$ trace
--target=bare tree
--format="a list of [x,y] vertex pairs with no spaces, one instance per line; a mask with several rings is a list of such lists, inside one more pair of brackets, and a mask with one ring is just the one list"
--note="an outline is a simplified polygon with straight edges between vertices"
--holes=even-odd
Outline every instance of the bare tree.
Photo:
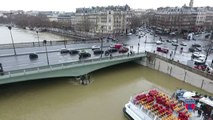
[[134,15],[130,18],[131,25],[129,26],[133,29],[134,29],[142,25],[142,19],[141,18],[143,17]]
[[87,32],[92,31],[90,30],[95,29],[92,27],[95,27],[95,24],[91,21],[88,19],[83,19],[81,22],[77,23],[75,29],[76,27],[76,30]]
[[204,48],[204,52],[206,53],[205,64],[207,60],[209,55],[212,53],[213,49],[213,40],[210,40],[210,39],[205,43]]

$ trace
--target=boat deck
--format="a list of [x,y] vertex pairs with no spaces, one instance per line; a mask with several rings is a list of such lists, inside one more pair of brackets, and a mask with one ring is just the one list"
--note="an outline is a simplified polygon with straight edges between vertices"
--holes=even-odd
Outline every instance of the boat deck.
[[171,98],[167,95],[159,91],[155,90],[149,90],[151,91],[141,93],[137,95],[130,99],[129,103],[126,104],[125,107],[128,108],[127,113],[134,114],[136,117],[137,115],[138,120],[202,120],[205,119],[201,116],[202,117],[197,117],[197,111],[189,110],[181,103],[176,100],[177,99]]

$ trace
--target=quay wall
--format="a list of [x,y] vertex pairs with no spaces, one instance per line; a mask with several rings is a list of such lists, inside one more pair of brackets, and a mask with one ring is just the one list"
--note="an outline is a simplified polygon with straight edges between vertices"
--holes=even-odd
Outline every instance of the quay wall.
[[140,61],[137,61],[137,63],[141,64],[148,67],[159,71],[169,75],[182,81],[192,85],[196,87],[200,88],[210,93],[213,93],[213,75],[206,72],[203,72],[199,70],[192,68],[186,65],[180,63],[163,57],[152,53],[147,53],[147,58]]

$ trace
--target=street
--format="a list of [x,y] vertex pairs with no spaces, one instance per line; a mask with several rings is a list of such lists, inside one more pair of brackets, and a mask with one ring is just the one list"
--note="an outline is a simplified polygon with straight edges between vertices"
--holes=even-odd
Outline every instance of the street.
[[[121,43],[126,44],[130,50],[130,46],[133,46],[132,50],[136,53],[146,51],[154,52],[162,56],[173,59],[187,65],[187,61],[192,59],[191,58],[192,53],[188,51],[189,47],[191,47],[191,45],[195,43],[203,45],[203,41],[198,37],[202,37],[203,36],[198,36],[196,41],[192,40],[190,41],[188,40],[178,39],[178,44],[182,42],[183,41],[188,45],[186,46],[181,46],[180,44],[175,52],[175,46],[174,46],[170,43],[169,43],[165,41],[169,39],[172,40],[177,38],[172,38],[163,36],[153,35],[152,33],[142,32],[140,33],[144,35],[140,38],[134,34],[130,36],[119,36],[117,37],[118,41],[118,43]],[[43,66],[47,65],[47,59],[45,51],[45,47],[34,47],[30,48],[17,48],[16,51],[18,55],[14,57],[13,49],[4,49],[0,50],[0,64],[1,62],[4,70],[5,71],[9,71],[13,70],[29,68]],[[56,64],[68,62],[77,61],[79,60],[79,56],[77,55],[63,54],[60,53],[61,48],[62,48],[66,47],[63,45],[59,45],[55,46],[47,46],[49,61],[50,65],[52,64]],[[91,49],[93,45],[101,46],[101,43],[88,43],[86,44],[74,44],[66,45],[67,49],[77,49],[79,50],[84,49],[88,52],[91,53],[91,57],[85,59],[101,58],[101,55],[94,55]],[[103,50],[104,50],[108,49],[111,44],[115,44],[115,42],[111,41],[104,41],[103,44]],[[165,53],[157,52],[156,49],[158,47],[166,48],[170,51],[166,55]],[[38,59],[32,60],[29,59],[29,53],[37,53],[38,55]],[[207,63],[210,64],[213,58],[213,54],[209,54],[211,55],[208,58]],[[156,41],[160,39],[161,38],[163,42],[159,45],[156,44]],[[113,53],[113,56],[119,55],[118,51],[117,53]],[[181,54],[180,51],[181,47],[183,47],[183,51]],[[171,57],[170,56],[171,50],[173,53]],[[105,57],[104,54],[103,57]]]

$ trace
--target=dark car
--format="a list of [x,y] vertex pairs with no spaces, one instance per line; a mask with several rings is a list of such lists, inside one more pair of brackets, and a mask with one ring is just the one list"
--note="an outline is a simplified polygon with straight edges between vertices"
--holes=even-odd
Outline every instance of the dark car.
[[172,41],[167,39],[166,42],[171,43]]
[[202,50],[202,48],[200,47],[195,47],[195,50],[199,52],[203,51]]
[[201,45],[199,44],[192,44],[192,47],[201,47]]
[[77,50],[71,50],[69,51],[70,55],[74,55],[79,54],[79,51]]
[[91,54],[86,52],[82,52],[80,53],[79,54],[79,59],[90,57],[91,57]]
[[37,59],[38,57],[39,56],[35,53],[30,53],[29,56],[30,59]]
[[114,53],[118,51],[119,50],[115,48],[111,48],[105,51],[105,55],[107,56],[111,53]]
[[0,64],[0,75],[4,75],[4,73],[3,68],[1,62]]
[[69,50],[65,48],[62,48],[60,52],[62,54],[70,53],[69,52]]
[[94,50],[93,52],[95,56],[96,55],[103,54],[105,52],[102,50],[96,49],[98,50]]
[[188,49],[190,53],[191,51],[192,53],[196,51],[195,48],[191,47]]
[[119,53],[125,53],[129,51],[129,49],[125,47],[121,47],[123,48],[119,49]]

